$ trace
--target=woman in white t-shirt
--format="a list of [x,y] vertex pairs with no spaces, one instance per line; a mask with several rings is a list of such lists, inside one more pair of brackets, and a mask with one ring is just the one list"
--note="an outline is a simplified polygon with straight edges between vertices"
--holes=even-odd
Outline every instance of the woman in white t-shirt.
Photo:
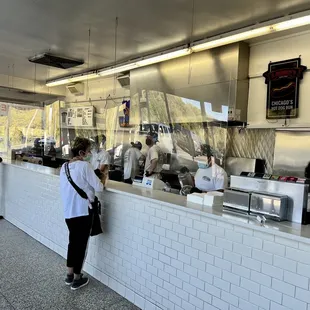
[[94,201],[95,197],[95,192],[99,192],[103,191],[103,185],[97,176],[89,163],[91,143],[88,139],[82,138],[76,138],[71,149],[73,158],[68,165],[70,175],[74,183],[87,194],[88,199],[82,198],[74,188],[67,178],[65,164],[62,168],[60,174],[60,188],[64,211],[64,216],[69,232],[69,241],[67,257],[67,261],[68,273],[64,283],[71,286],[71,290],[76,290],[88,284],[89,279],[82,276],[81,272],[83,265],[88,241],[90,234],[92,223],[92,217],[89,212],[89,208]]

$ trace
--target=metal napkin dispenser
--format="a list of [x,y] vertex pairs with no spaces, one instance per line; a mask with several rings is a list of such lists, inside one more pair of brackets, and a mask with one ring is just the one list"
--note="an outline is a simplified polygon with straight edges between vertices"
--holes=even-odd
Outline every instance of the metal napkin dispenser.
[[287,215],[288,197],[283,195],[277,195],[266,193],[258,193],[252,192],[250,200],[250,213],[255,214],[263,215],[266,217],[271,218],[275,220],[282,221],[287,220]]
[[224,194],[224,200],[223,204],[225,208],[226,207],[234,209],[245,212],[249,212],[250,200],[250,193],[245,191],[236,190],[230,189],[225,189]]

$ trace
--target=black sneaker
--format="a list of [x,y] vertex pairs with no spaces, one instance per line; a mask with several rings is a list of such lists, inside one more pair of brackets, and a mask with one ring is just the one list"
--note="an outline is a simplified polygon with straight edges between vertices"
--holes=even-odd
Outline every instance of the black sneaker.
[[79,280],[73,280],[72,287],[71,285],[71,290],[77,290],[87,285],[88,285],[89,281],[89,280],[86,276],[84,279],[82,274]]
[[73,275],[67,274],[67,276],[65,280],[65,284],[69,286],[70,285],[72,285],[74,279],[74,275],[72,274]]

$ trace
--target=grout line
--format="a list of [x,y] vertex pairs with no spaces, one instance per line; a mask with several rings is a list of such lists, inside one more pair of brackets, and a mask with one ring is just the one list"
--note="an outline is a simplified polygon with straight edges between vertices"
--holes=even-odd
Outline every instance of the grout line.
[[0,294],[12,308],[14,310],[16,309],[9,301],[4,294],[0,291]]

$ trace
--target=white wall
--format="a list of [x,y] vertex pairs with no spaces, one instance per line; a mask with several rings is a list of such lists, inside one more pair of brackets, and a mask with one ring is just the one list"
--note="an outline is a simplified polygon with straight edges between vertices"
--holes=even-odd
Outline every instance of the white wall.
[[86,81],[83,82],[85,86],[84,91],[84,95],[80,96],[76,96],[72,95],[67,90],[66,97],[66,101],[69,102],[81,101],[85,100],[88,101],[89,99],[93,100],[106,99],[109,95],[113,98],[117,98],[126,96],[130,96],[130,89],[122,88],[118,82],[113,76],[108,78],[101,78],[92,80]]
[[[107,191],[103,197],[106,213],[104,234],[91,239],[85,269],[90,274],[144,310],[310,310],[310,243],[307,239],[295,237],[258,227],[239,224],[217,216],[188,210],[181,207],[168,206],[163,203],[152,201],[145,197],[132,197]],[[65,257],[67,244],[67,231],[62,214],[62,208],[59,196],[59,178],[8,165],[4,165],[5,183],[4,187],[5,199],[5,218],[56,252]]]
[[[281,61],[287,59],[298,58],[301,54],[302,64],[310,68],[310,51],[309,47],[310,37],[310,32],[305,32],[292,36],[284,37],[279,39],[266,42],[251,46],[250,53],[250,64],[249,71],[250,81],[248,107],[248,122],[251,127],[272,127],[270,128],[281,127],[284,125],[284,120],[275,121],[275,120],[266,121],[266,110],[267,86],[263,77],[262,74],[267,71],[269,62]],[[310,72],[306,72],[303,79],[300,84],[299,109],[299,118],[288,120],[287,124],[291,127],[310,127],[310,106],[309,102],[310,94]]]

